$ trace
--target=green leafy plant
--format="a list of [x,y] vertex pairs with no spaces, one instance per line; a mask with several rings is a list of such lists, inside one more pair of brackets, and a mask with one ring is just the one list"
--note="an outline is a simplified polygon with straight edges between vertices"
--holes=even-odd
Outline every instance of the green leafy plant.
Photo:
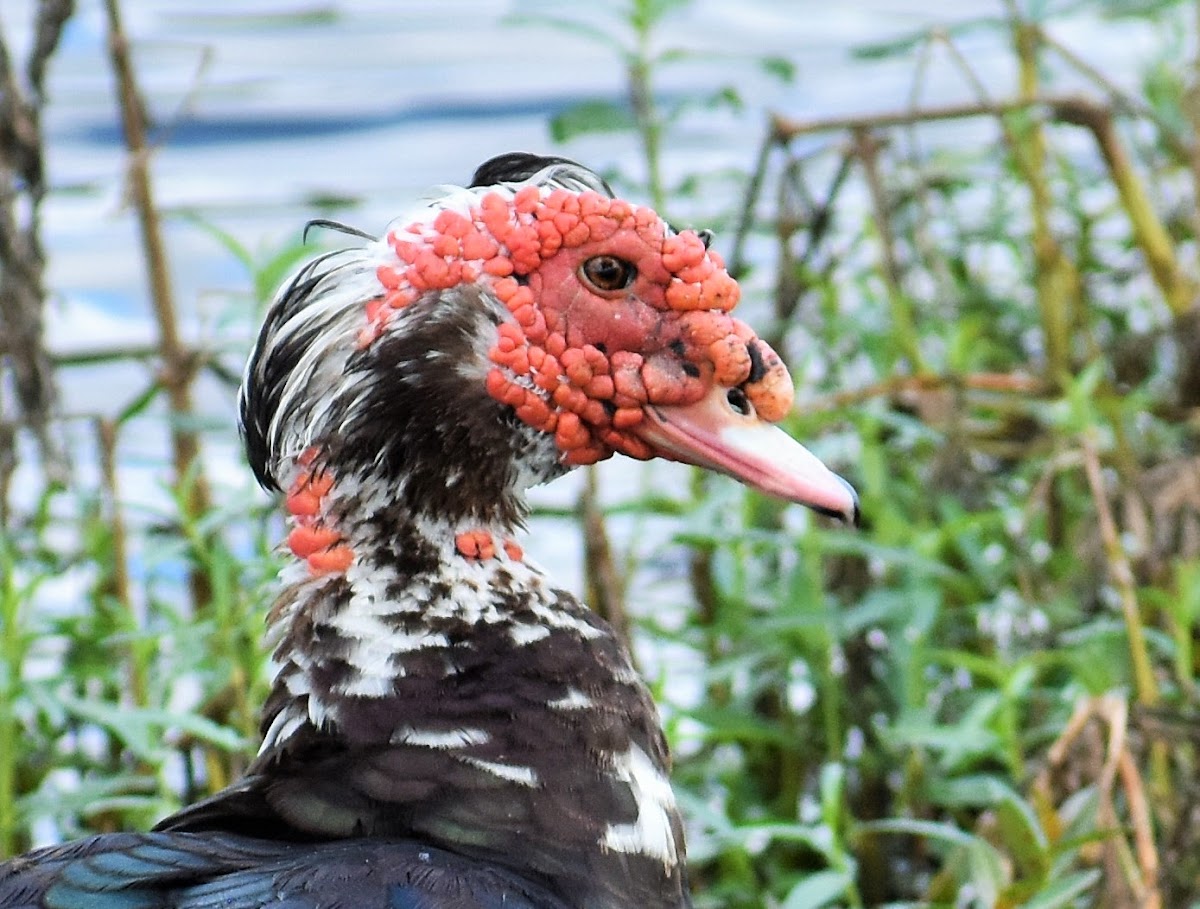
[[[1200,844],[1194,831],[1200,555],[1196,408],[1200,403],[1194,172],[1188,150],[1197,142],[1187,42],[1164,39],[1137,92],[1125,91],[1056,36],[1057,14],[1128,17],[1167,36],[1192,25],[1183,2],[1055,5],[1005,3],[970,22],[870,43],[855,66],[906,59],[913,75],[910,107],[880,116],[768,121],[742,206],[716,220],[741,226],[729,258],[802,389],[786,430],[818,447],[861,490],[865,527],[837,528],[707,477],[674,494],[650,482],[611,505],[594,478],[578,509],[541,509],[541,520],[582,521],[591,601],[629,632],[657,691],[677,758],[675,782],[689,822],[689,854],[698,907],[1097,907],[1186,905],[1200,889]],[[109,470],[99,495],[53,491],[0,537],[0,733],[13,747],[0,750],[0,849],[10,853],[29,845],[31,823],[51,824],[60,835],[138,825],[229,780],[248,758],[265,676],[258,636],[282,529],[245,489],[216,489],[208,507],[196,513],[186,472],[150,507],[134,508]],[[628,102],[588,99],[550,124],[564,147],[593,130],[630,134],[642,149],[638,175],[618,175],[637,197],[668,207],[712,175],[664,177],[663,150],[689,118],[751,105],[719,77],[686,96],[662,96],[659,79],[690,52],[663,46],[686,2],[636,2],[587,10],[523,4],[520,20],[566,29],[607,46],[628,85]],[[304,252],[294,244],[258,253],[202,218],[198,224],[246,268],[246,297],[260,300]],[[116,461],[123,433],[152,419],[164,391],[156,375],[95,430],[100,460]],[[987,85],[973,68],[964,41],[989,41],[1012,59],[1015,85]],[[947,109],[921,102],[935,57],[957,75],[973,100]],[[61,576],[82,577],[84,608],[62,614],[37,607]],[[236,379],[224,346],[200,359],[228,386]],[[190,572],[207,592],[199,612],[179,590]],[[968,118],[975,126],[966,143],[936,125]],[[799,78],[792,60],[761,60],[780,79]],[[227,320],[253,321],[242,299]],[[1059,92],[1063,73],[1086,91]],[[200,427],[202,443],[229,430]]]

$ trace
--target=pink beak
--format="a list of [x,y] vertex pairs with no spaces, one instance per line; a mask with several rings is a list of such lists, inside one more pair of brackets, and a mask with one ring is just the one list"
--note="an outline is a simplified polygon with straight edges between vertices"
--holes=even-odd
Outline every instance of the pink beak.
[[644,419],[633,431],[660,456],[726,474],[763,493],[800,504],[856,526],[859,518],[858,496],[849,483],[831,471],[815,456],[779,428],[751,414],[739,413],[728,401],[728,388],[717,386],[698,402],[688,405],[662,406],[646,405]]

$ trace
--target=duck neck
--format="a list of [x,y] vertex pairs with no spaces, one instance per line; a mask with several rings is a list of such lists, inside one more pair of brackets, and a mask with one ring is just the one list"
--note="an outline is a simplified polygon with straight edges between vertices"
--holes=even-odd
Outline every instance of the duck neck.
[[[346,547],[345,565],[314,567],[312,554],[288,567],[285,590],[270,615],[277,675],[263,714],[264,742],[250,776],[288,827],[306,836],[388,835],[421,837],[432,843],[531,871],[561,892],[586,894],[579,907],[678,906],[684,900],[682,831],[667,776],[668,757],[654,704],[613,630],[571,595],[557,588],[510,543],[511,523],[404,513],[340,480],[322,479],[317,458],[296,469],[287,503],[298,528],[313,537],[325,529],[338,536],[324,551]],[[521,832],[519,851],[513,852],[514,828]]]
[[441,476],[432,481],[413,473],[395,478],[351,472],[339,477],[319,449],[313,447],[299,457],[289,472],[285,504],[292,524],[286,543],[299,564],[288,579],[294,582],[340,574],[359,589],[379,576],[399,572],[405,580],[417,575],[435,573],[449,576],[473,562],[488,563],[500,559],[520,563],[524,556],[514,537],[525,513],[524,496],[506,484],[490,494],[488,507],[475,507],[471,496],[455,496],[455,487],[463,482],[464,471],[443,464]]
[[[320,704],[347,698],[392,696],[403,679],[416,675],[447,674],[449,666],[428,666],[430,653],[465,648],[491,637],[505,638],[514,648],[546,636],[547,630],[567,623],[581,638],[606,634],[608,630],[567,617],[541,570],[526,562],[515,529],[524,510],[521,498],[511,489],[491,499],[501,504],[486,510],[430,508],[431,491],[410,476],[391,481],[351,474],[338,478],[320,451],[313,449],[299,457],[290,473],[286,503],[292,524],[287,543],[296,561],[284,569],[285,590],[269,616],[270,636],[276,641],[276,693],[301,691],[311,719],[327,716]],[[265,727],[264,750],[277,744],[278,719]],[[336,679],[314,671],[329,664],[331,656],[342,667]],[[451,491],[459,478],[450,470],[439,486]]]

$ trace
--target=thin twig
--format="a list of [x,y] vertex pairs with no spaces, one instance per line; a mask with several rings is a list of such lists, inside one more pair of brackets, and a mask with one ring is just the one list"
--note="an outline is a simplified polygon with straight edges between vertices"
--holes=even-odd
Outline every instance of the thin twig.
[[[1129,708],[1124,696],[1109,694],[1098,697],[1087,697],[1077,700],[1071,716],[1062,731],[1046,753],[1048,764],[1035,783],[1035,789],[1049,792],[1049,768],[1064,766],[1075,743],[1096,720],[1107,727],[1104,759],[1095,774],[1094,788],[1097,796],[1097,829],[1109,834],[1102,842],[1102,864],[1107,878],[1106,891],[1113,897],[1120,882],[1128,887],[1127,893],[1140,909],[1161,909],[1161,898],[1157,884],[1157,856],[1152,843],[1148,846],[1140,839],[1151,827],[1143,790],[1129,748],[1128,732]],[[1131,850],[1118,819],[1113,790],[1119,776],[1126,795],[1134,829],[1135,847]],[[1113,905],[1128,905],[1126,900]]]
[[745,270],[744,249],[754,218],[754,211],[760,196],[774,140],[769,132],[760,145],[754,168],[746,188],[730,258],[729,269],[731,275],[735,278],[741,277]]
[[1157,848],[1154,838],[1153,822],[1140,771],[1129,750],[1125,749],[1120,753],[1118,769],[1124,791],[1134,838],[1135,851],[1144,889],[1141,909],[1161,909],[1163,904],[1161,891],[1158,885],[1160,866]]
[[1022,110],[1043,107],[1052,110],[1078,99],[1074,96],[1065,95],[991,102],[968,102],[910,109],[802,120],[775,114],[771,117],[771,134],[776,142],[787,143],[801,136],[833,131],[852,131],[856,129],[875,129],[919,123],[987,116],[996,117]]

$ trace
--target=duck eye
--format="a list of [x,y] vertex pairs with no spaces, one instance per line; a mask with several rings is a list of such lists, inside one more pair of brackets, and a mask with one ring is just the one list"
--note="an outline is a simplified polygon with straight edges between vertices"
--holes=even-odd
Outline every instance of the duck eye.
[[613,292],[623,290],[631,284],[636,276],[636,269],[629,261],[610,255],[599,255],[586,260],[580,267],[581,278],[594,289],[601,292]]

